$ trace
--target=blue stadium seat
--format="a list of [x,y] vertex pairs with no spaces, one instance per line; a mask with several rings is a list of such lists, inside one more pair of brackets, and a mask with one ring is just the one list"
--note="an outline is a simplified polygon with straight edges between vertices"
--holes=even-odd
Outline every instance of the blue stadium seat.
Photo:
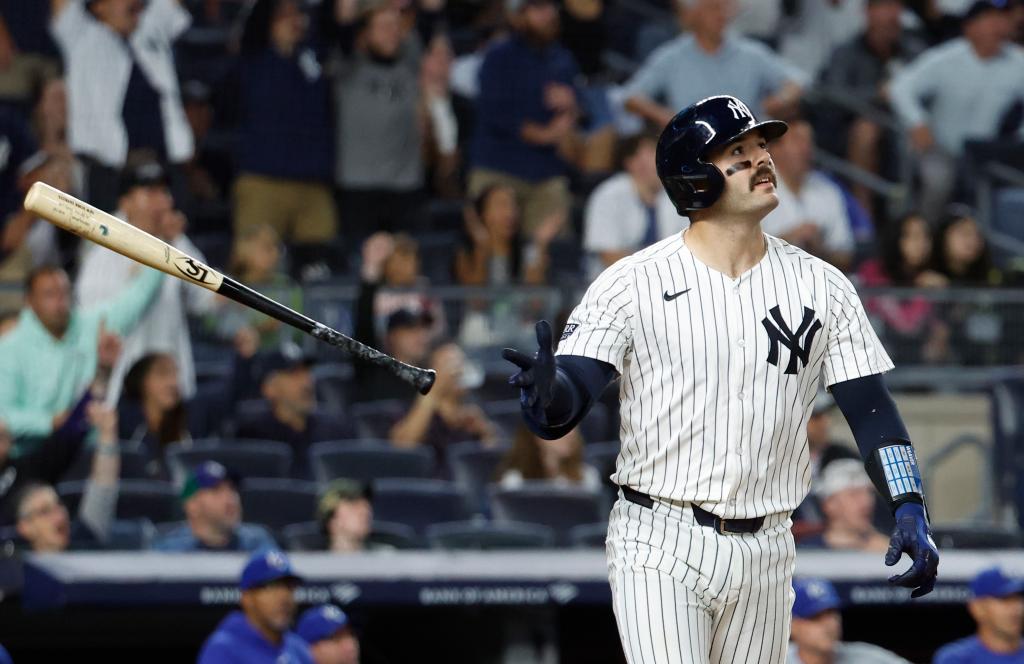
[[208,440],[193,443],[189,445],[173,445],[167,449],[166,454],[168,465],[175,480],[181,483],[191,470],[204,461],[213,460],[222,464],[245,479],[254,478],[280,478],[287,477],[292,463],[292,450],[286,443],[271,441],[248,441],[243,444]]
[[112,523],[108,539],[103,548],[110,550],[124,551],[129,550],[145,550],[149,548],[152,540],[156,534],[156,530],[151,520],[146,518],[117,520]]
[[465,496],[454,483],[433,479],[381,479],[374,483],[373,507],[375,519],[403,524],[412,528],[421,536],[431,524],[465,520],[470,516],[467,508]]
[[[120,450],[120,479],[155,479],[154,475],[149,466],[151,460],[147,454],[137,446],[122,442]],[[93,458],[92,450],[83,448],[68,472],[63,475],[62,481],[85,480],[91,472]]]
[[317,489],[314,483],[300,480],[286,479],[253,479],[244,481],[240,491],[244,520],[266,526],[273,531],[277,531],[290,524],[307,521],[315,515],[317,500]]
[[[119,484],[118,497],[115,518],[124,520],[146,518],[154,522],[174,520],[181,517],[178,492],[171,483],[155,480],[121,480]],[[73,519],[76,514],[86,485],[86,481],[60,482],[55,488]]]
[[289,524],[281,529],[281,542],[288,551],[324,551],[327,547],[327,539],[322,530],[320,522],[315,521],[305,521],[305,522]]
[[426,531],[427,540],[433,548],[448,549],[468,549],[479,550],[551,548],[555,542],[555,533],[551,528],[541,525],[525,523],[493,523],[477,520],[449,523],[442,523],[429,526]]
[[488,496],[487,487],[495,481],[494,475],[501,461],[510,449],[508,445],[486,447],[475,441],[470,441],[447,446],[447,461],[452,479],[466,494],[470,500],[470,509],[475,512],[489,513],[487,502]]
[[392,425],[408,411],[409,403],[399,399],[372,401],[353,404],[350,409],[361,437],[373,439],[387,439]]
[[1016,187],[1009,187],[997,190],[994,195],[993,216],[992,223],[993,229],[1010,236],[1024,243],[1024,223],[1020,223],[1024,216],[1024,188]]
[[615,462],[620,450],[621,445],[619,441],[606,441],[587,444],[584,448],[584,457],[586,462],[597,469],[603,479],[608,477],[614,470]]
[[374,547],[405,549],[417,548],[419,546],[420,538],[412,527],[406,524],[382,521],[375,518],[372,525],[372,529],[367,539],[368,545]]
[[559,544],[569,544],[569,530],[575,526],[598,523],[606,519],[600,494],[581,489],[566,487],[542,481],[528,481],[520,488],[513,489],[498,487],[491,488],[491,508],[495,522],[522,522],[546,525],[554,530]]
[[310,462],[314,477],[319,482],[325,483],[337,478],[347,478],[366,483],[379,478],[426,478],[432,474],[435,463],[433,451],[425,448],[405,449],[394,448],[388,441],[327,441],[312,445],[309,450]]
[[[518,399],[507,399],[485,403],[484,408],[485,414],[500,428],[507,438],[512,439],[522,423],[521,407]],[[588,442],[608,439],[609,419],[607,407],[602,402],[595,402],[586,416],[578,426],[579,431],[584,440]]]
[[605,521],[596,523],[580,525],[572,527],[568,533],[568,538],[570,545],[576,548],[604,548],[608,529],[608,525]]

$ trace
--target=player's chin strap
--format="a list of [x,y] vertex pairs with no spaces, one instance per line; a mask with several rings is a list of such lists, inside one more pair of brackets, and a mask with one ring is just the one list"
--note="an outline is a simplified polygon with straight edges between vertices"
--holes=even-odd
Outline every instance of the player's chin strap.
[[920,472],[915,453],[905,426],[893,400],[880,375],[876,374],[834,384],[830,389],[851,428],[865,464],[865,469],[879,493],[888,503],[893,512],[904,503],[925,504]]
[[915,503],[924,505],[924,495],[920,472],[914,449],[909,440],[894,439],[875,449],[865,458],[865,469],[880,495],[886,500],[894,514],[899,507],[906,503]]

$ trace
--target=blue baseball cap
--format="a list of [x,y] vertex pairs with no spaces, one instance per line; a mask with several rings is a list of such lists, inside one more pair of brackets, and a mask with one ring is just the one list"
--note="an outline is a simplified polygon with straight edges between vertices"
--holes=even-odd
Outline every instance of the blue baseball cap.
[[290,561],[286,554],[278,549],[270,548],[258,552],[252,555],[243,570],[240,581],[240,589],[244,591],[259,587],[283,579],[292,580],[298,583],[302,583],[302,578],[293,571]]
[[806,578],[802,579],[794,579],[793,586],[795,593],[795,598],[792,612],[794,617],[804,619],[812,618],[827,610],[838,610],[841,606],[841,601],[833,585],[827,579],[813,578]]
[[317,642],[331,637],[349,626],[349,619],[343,611],[334,605],[326,604],[306,610],[301,616],[296,627],[296,633],[311,645]]
[[970,585],[971,594],[973,598],[993,597],[1002,598],[1017,594],[1024,594],[1024,580],[1006,576],[999,567],[992,567],[982,571],[975,576]]
[[227,480],[237,486],[241,478],[218,461],[208,460],[197,465],[184,484],[181,491],[181,500],[186,501],[201,489],[213,489]]

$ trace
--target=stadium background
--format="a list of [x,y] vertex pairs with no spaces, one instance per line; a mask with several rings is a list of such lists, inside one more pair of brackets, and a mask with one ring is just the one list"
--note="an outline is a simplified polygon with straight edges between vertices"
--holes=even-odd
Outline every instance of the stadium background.
[[[260,323],[217,309],[187,318],[198,402],[237,378],[239,356],[253,361],[241,396],[182,441],[158,447],[162,474],[152,472],[152,451],[123,441],[116,535],[103,552],[32,555],[8,526],[0,566],[0,639],[18,663],[94,655],[107,660],[189,660],[230,605],[243,554],[148,554],[141,551],[181,519],[178,495],[190,464],[232,450],[273,448],[237,433],[262,407],[260,361],[289,339],[313,356],[317,411],[352,435],[324,436],[372,453],[357,474],[374,484],[375,539],[389,550],[357,553],[315,553],[315,499],[342,470],[310,462],[305,475],[279,467],[241,481],[244,521],[264,524],[310,576],[309,600],[339,602],[359,628],[366,661],[622,661],[603,576],[601,521],[612,496],[606,479],[618,444],[615,388],[581,427],[582,456],[604,479],[599,488],[544,487],[548,501],[506,512],[492,470],[518,436],[517,405],[498,352],[503,345],[531,346],[532,322],[544,316],[560,326],[602,259],[587,241],[590,196],[631,157],[628,138],[645,132],[644,122],[625,108],[639,77],[677,34],[709,29],[720,2],[659,0],[566,0],[558,5],[575,102],[552,149],[510,156],[500,124],[546,101],[501,98],[502,81],[476,78],[481,69],[517,80],[545,74],[547,63],[486,65],[487,54],[509,37],[509,17],[530,11],[528,2],[493,0],[298,1],[279,4],[302,14],[290,61],[309,86],[295,88],[295,71],[273,67],[258,56],[278,39],[242,0],[180,0],[192,22],[170,42],[181,114],[174,122],[190,136],[119,153],[101,141],[111,129],[98,120],[92,142],[67,135],[80,86],[102,88],[111,70],[98,54],[79,56],[78,83],[70,80],[67,43],[55,43],[46,26],[65,2],[0,1],[0,85],[4,232],[0,268],[2,310],[18,310],[27,271],[40,264],[59,263],[76,279],[85,254],[72,237],[42,231],[17,210],[24,188],[39,178],[113,211],[124,171],[139,179],[153,153],[161,158],[187,238],[217,267],[249,270],[266,223],[278,225],[269,242],[273,268],[254,285],[342,331],[385,346],[394,332],[423,325],[431,338],[457,341],[462,402],[477,404],[489,428],[438,445],[397,440],[393,426],[413,407],[411,395],[366,399],[380,384],[340,354],[279,330],[258,328],[257,354],[246,332]],[[841,265],[855,282],[897,367],[889,379],[918,449],[943,563],[936,596],[912,605],[885,588],[881,554],[805,550],[797,570],[834,578],[845,600],[845,637],[885,645],[915,661],[927,661],[935,648],[973,629],[963,605],[969,575],[993,561],[1024,574],[1021,555],[1023,352],[1024,85],[1006,89],[1006,112],[950,151],[942,140],[958,130],[933,126],[930,144],[887,96],[895,79],[927,51],[957,40],[969,1],[905,1],[888,61],[872,74],[853,51],[872,12],[892,1],[745,0],[729,28],[778,55],[788,78],[749,103],[814,128],[813,165],[843,197],[842,218],[818,219],[813,204],[802,211],[819,235],[792,235]],[[919,210],[934,241],[927,264],[943,279],[893,274],[896,227],[910,210]],[[495,172],[514,175],[518,203],[506,217],[473,206],[484,182],[508,182]],[[943,260],[948,229],[978,230],[981,245],[966,272]],[[73,516],[92,457],[86,451],[56,488]],[[381,13],[395,19],[395,52],[381,57],[368,33]],[[1024,8],[1010,2],[1000,14],[1007,42],[1024,42]],[[840,414],[826,408],[831,440],[853,443]],[[518,554],[474,551],[482,542],[529,547]],[[307,465],[304,450],[285,449],[293,470]],[[551,530],[505,527],[506,521],[546,523]],[[951,168],[946,185],[932,177],[935,162]],[[823,241],[845,223],[846,246]],[[473,525],[430,529],[431,523],[457,519]],[[799,146],[787,150],[793,170],[801,168]],[[132,73],[128,96],[147,97]],[[935,112],[942,99],[925,99],[925,114]],[[15,451],[37,442],[15,435]],[[148,10],[175,0],[148,0]],[[956,97],[955,79],[942,94]]]

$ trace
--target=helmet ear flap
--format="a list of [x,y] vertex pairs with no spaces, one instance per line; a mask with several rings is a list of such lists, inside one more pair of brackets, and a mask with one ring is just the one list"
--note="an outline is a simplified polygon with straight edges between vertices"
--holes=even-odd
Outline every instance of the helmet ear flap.
[[[720,195],[724,187],[724,178],[715,166],[708,165],[702,165],[689,174],[685,174],[667,177],[662,180],[666,191],[680,213],[685,216],[685,211],[710,207]],[[689,167],[682,170],[691,170]]]

